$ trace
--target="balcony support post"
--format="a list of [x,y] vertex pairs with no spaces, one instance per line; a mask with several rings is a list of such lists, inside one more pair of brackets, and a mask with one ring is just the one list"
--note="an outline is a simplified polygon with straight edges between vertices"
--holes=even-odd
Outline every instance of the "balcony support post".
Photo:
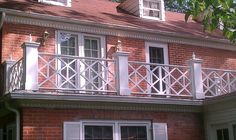
[[40,43],[34,42],[26,42],[22,45],[23,53],[23,77],[24,87],[22,87],[26,90],[28,90],[37,91],[38,89],[38,48],[40,45]]
[[198,59],[194,57],[189,61],[190,69],[191,78],[192,86],[192,92],[194,99],[205,99],[205,96],[203,91],[203,87],[202,70],[202,60],[200,59]]
[[3,78],[4,82],[4,92],[5,94],[9,92],[9,86],[10,78],[9,80],[10,76],[10,69],[12,65],[17,61],[13,60],[9,60],[11,59],[7,60],[4,62],[4,80]]
[[116,65],[115,69],[116,73],[116,84],[117,90],[119,95],[130,95],[129,85],[128,74],[128,57],[129,53],[128,52],[118,51],[114,54],[114,57],[116,61]]

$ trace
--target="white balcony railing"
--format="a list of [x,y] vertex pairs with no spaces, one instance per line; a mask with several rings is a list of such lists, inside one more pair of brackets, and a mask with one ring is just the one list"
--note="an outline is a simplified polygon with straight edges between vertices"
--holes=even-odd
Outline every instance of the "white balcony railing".
[[6,72],[8,76],[5,85],[6,92],[11,92],[19,90],[47,91],[64,92],[87,94],[107,94],[127,96],[152,96],[152,97],[159,96],[168,97],[186,98],[203,99],[207,97],[211,97],[225,94],[236,91],[236,71],[202,68],[201,65],[202,61],[194,58],[190,60],[188,66],[167,65],[130,61],[128,61],[128,53],[122,52],[116,52],[113,60],[108,59],[88,58],[82,57],[39,53],[37,49],[38,44],[30,42],[31,43],[25,43],[23,58],[13,64],[9,65],[6,62]]
[[115,61],[113,60],[93,58],[89,58],[73,56],[60,55],[41,53],[39,53],[39,71],[38,69],[39,75],[39,89],[58,90],[65,90],[77,92],[75,91],[97,92],[116,92],[115,81],[115,76],[114,71]]
[[23,58],[20,59],[12,65],[9,69],[9,91],[17,90],[18,89],[22,89],[23,87],[23,77],[24,79],[23,74]]
[[202,69],[203,81],[203,91],[206,97],[216,96],[225,94],[230,93],[234,91],[236,91],[236,71],[231,70],[213,69],[208,68],[204,68]]
[[129,62],[129,77],[130,89],[132,93],[141,94],[159,95],[178,96],[186,96],[191,97],[192,95],[191,83],[190,74],[190,68],[189,66],[185,66],[167,65],[150,63],[134,62]]

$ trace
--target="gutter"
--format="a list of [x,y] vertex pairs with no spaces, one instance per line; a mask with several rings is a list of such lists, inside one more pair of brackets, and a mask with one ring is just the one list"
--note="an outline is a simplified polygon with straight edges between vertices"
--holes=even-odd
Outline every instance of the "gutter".
[[8,109],[10,111],[15,113],[16,115],[16,140],[20,140],[20,114],[18,110],[14,108],[10,107],[7,101],[5,101],[5,105],[6,109]]
[[1,29],[5,20],[6,14],[5,12],[2,12],[0,18],[0,29]]

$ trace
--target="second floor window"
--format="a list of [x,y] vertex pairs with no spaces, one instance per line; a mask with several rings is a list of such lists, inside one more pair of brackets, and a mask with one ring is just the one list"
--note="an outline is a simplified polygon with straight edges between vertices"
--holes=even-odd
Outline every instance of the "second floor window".
[[142,4],[143,6],[142,17],[152,19],[156,19],[163,20],[163,10],[164,10],[162,6],[163,6],[163,1],[161,0],[143,0],[143,4]]
[[71,0],[38,0],[38,2],[40,2],[53,5],[62,6],[71,7]]

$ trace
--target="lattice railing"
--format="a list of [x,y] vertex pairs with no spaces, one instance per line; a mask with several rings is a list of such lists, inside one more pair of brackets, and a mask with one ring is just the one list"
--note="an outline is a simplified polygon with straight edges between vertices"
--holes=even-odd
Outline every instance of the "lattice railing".
[[23,58],[22,58],[15,63],[9,68],[9,91],[13,91],[15,90],[22,89],[23,87]]
[[129,86],[132,93],[143,94],[159,95],[178,96],[183,96],[192,97],[191,90],[190,70],[189,67],[183,66],[168,65],[156,64],[149,63],[133,62],[129,62]]
[[213,69],[208,68],[204,68],[202,69],[203,83],[203,90],[206,97],[216,96],[226,94],[231,92],[236,91],[236,71],[227,70]]
[[115,74],[114,73],[115,61],[106,59],[91,58],[79,57],[75,56],[59,55],[40,53],[39,56],[39,69],[38,73],[39,79],[39,88],[42,89],[63,90],[74,91],[74,92],[79,91],[80,93],[83,91],[95,93],[103,92],[116,92]]

